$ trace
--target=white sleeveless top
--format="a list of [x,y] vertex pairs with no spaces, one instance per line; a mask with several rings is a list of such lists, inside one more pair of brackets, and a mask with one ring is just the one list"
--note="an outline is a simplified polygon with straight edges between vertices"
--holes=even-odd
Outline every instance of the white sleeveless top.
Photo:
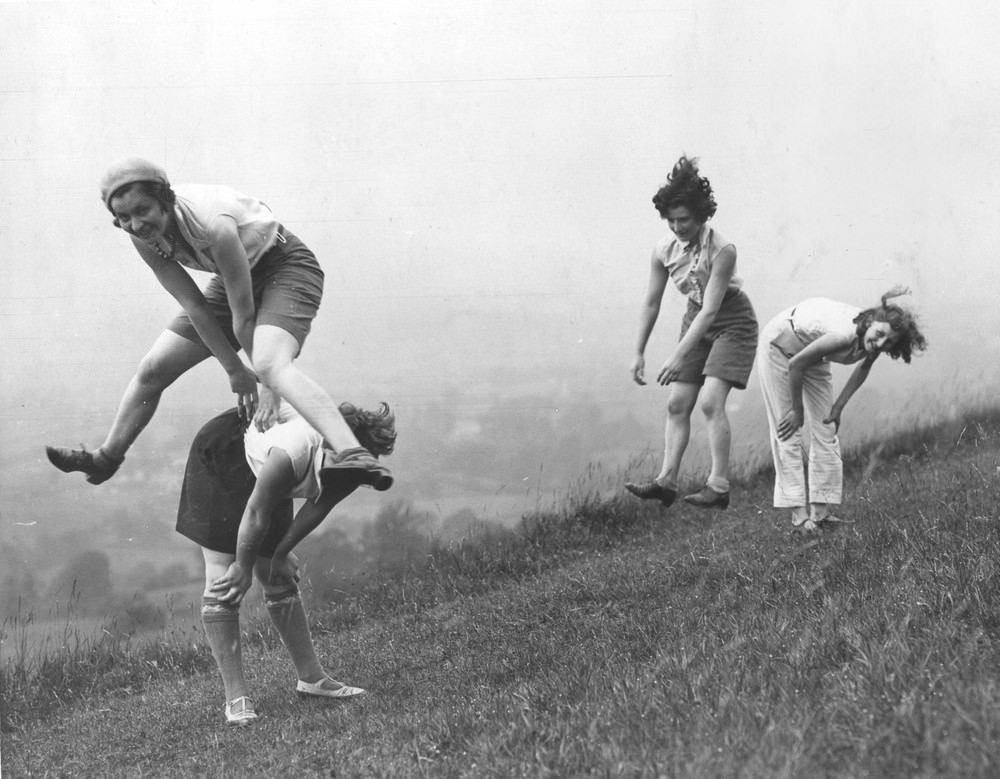
[[859,361],[867,355],[857,336],[857,327],[853,320],[862,311],[859,307],[825,298],[812,298],[801,302],[788,312],[790,324],[795,334],[804,346],[827,334],[839,335],[850,341],[848,346],[826,356],[825,361],[849,364]]
[[186,184],[173,187],[177,198],[174,208],[174,213],[179,230],[184,239],[195,251],[193,258],[183,245],[178,245],[173,259],[186,267],[217,274],[218,270],[211,253],[215,238],[212,231],[213,221],[220,216],[230,216],[236,223],[238,234],[252,268],[267,251],[273,247],[277,239],[279,224],[268,206],[258,199],[245,195],[227,186]]
[[252,423],[245,433],[245,449],[247,462],[256,477],[259,473],[267,456],[272,448],[279,448],[287,454],[292,464],[296,484],[291,494],[292,498],[317,498],[321,492],[319,472],[324,460],[322,453],[323,437],[286,401],[281,400],[280,415],[284,421],[273,426],[261,434]]

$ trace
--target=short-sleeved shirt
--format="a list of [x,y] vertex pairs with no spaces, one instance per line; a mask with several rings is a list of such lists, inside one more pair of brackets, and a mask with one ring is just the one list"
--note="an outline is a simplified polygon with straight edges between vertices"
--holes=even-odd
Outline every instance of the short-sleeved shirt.
[[316,499],[321,493],[320,472],[323,461],[322,450],[323,436],[317,431],[286,401],[282,400],[279,413],[283,421],[262,432],[258,431],[254,425],[250,425],[245,434],[246,461],[255,477],[259,475],[261,469],[270,451],[274,448],[282,449],[290,459],[294,474],[295,486],[290,494],[292,498]]
[[[702,226],[697,237],[686,243],[682,242],[670,232],[657,245],[653,254],[664,266],[680,292],[688,296],[696,305],[701,306],[714,263],[722,249],[733,244],[707,223]],[[742,281],[735,273],[730,281],[728,289],[733,292],[742,288]]]
[[861,311],[859,307],[825,298],[812,298],[801,302],[789,311],[788,318],[793,332],[804,346],[827,334],[833,334],[841,336],[850,342],[849,346],[825,356],[824,361],[846,364],[855,363],[865,357],[866,353],[857,335],[857,326],[853,321]]
[[230,187],[217,185],[183,184],[174,187],[176,198],[174,213],[179,230],[185,241],[196,251],[193,257],[183,245],[177,245],[175,257],[176,261],[189,268],[217,274],[218,270],[210,251],[214,241],[212,223],[220,216],[230,217],[235,221],[240,241],[246,252],[251,269],[276,242],[280,225],[267,205],[258,199],[245,195]]

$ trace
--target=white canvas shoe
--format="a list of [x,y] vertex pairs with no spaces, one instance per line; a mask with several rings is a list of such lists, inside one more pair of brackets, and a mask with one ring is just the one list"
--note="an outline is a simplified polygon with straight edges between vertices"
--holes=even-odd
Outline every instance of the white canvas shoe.
[[804,523],[810,520],[810,516],[808,510],[804,507],[796,507],[791,510],[791,521],[793,528],[799,529]]
[[299,680],[295,691],[302,694],[339,699],[355,697],[366,693],[365,689],[346,685],[329,677],[326,677],[318,682],[310,683]]
[[242,696],[226,703],[225,710],[226,719],[228,724],[236,726],[245,726],[250,724],[258,718],[254,708],[253,702],[246,696]]

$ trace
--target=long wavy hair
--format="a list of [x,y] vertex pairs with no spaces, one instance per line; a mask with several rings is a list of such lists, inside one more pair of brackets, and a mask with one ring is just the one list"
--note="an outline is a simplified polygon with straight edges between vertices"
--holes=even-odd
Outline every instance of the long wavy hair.
[[381,402],[377,411],[371,411],[355,406],[348,402],[344,402],[339,405],[339,410],[361,445],[374,455],[388,455],[393,452],[396,439],[395,418],[394,414],[387,403]]
[[894,303],[888,303],[890,299],[908,294],[911,290],[902,286],[897,286],[882,295],[880,305],[863,310],[853,319],[859,339],[863,339],[865,333],[874,322],[886,322],[898,336],[892,346],[887,352],[893,359],[902,358],[905,363],[910,363],[913,352],[923,352],[927,347],[927,340],[919,328],[917,320],[913,313]]
[[666,184],[658,190],[652,199],[653,204],[663,220],[668,217],[668,209],[681,206],[687,207],[698,222],[704,224],[716,213],[717,205],[711,185],[708,179],[700,175],[697,164],[699,159],[681,156],[668,176]]

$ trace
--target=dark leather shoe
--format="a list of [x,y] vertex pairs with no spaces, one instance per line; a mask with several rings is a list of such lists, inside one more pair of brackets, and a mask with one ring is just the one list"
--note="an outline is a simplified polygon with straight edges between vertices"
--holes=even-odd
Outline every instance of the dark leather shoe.
[[46,446],[46,453],[49,460],[55,467],[66,473],[80,471],[88,475],[87,481],[92,484],[99,485],[113,476],[116,472],[124,459],[115,460],[99,450],[95,452],[91,452],[81,445],[80,449]]
[[677,490],[665,487],[655,481],[638,484],[630,482],[626,482],[625,487],[628,491],[637,497],[646,500],[659,500],[664,507],[669,507],[675,500],[677,496]]
[[368,484],[378,491],[386,491],[393,485],[394,478],[390,470],[385,466],[380,464],[368,450],[362,447],[358,447],[343,450],[339,454],[327,449],[323,450],[324,459],[320,469],[321,479],[334,472],[353,472],[363,483]]
[[713,508],[724,509],[728,508],[730,500],[729,492],[718,492],[706,485],[699,492],[685,496],[684,501],[692,505],[702,508]]

